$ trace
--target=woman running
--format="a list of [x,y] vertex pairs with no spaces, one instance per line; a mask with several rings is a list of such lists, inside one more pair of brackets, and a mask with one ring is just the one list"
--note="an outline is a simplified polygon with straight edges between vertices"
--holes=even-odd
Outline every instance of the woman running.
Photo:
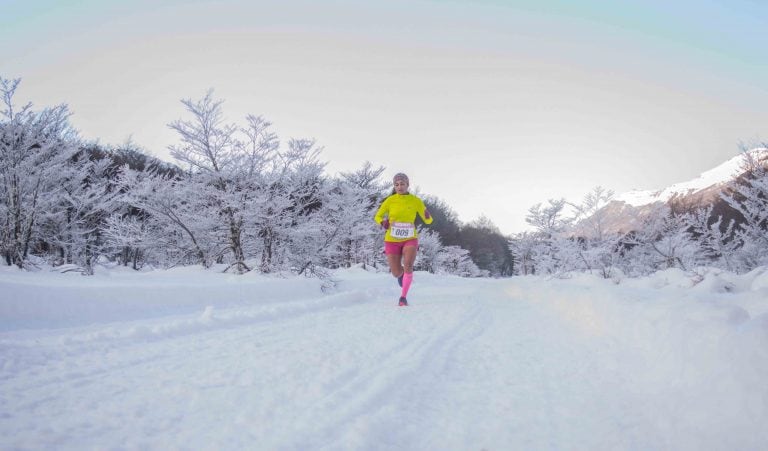
[[404,306],[408,305],[406,297],[413,279],[413,268],[418,248],[418,233],[415,225],[416,215],[421,216],[425,224],[431,224],[433,220],[429,212],[420,198],[408,192],[409,182],[407,175],[399,173],[393,177],[394,192],[385,199],[379,208],[375,216],[375,220],[385,231],[385,251],[392,276],[397,278],[399,284],[402,288],[399,305]]

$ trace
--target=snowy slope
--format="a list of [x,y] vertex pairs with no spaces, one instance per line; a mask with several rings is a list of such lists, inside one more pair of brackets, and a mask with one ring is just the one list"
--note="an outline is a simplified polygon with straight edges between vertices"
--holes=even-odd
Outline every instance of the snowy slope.
[[2,267],[0,279],[0,449],[357,449],[361,450],[576,449],[767,449],[768,429],[768,272],[760,269],[742,277],[714,271],[695,277],[674,271],[618,284],[584,275],[568,281],[530,277],[499,280],[456,278],[417,273],[407,308],[396,308],[397,286],[391,277],[357,269],[339,272],[336,292],[321,295],[317,281],[246,275],[238,277],[194,269],[141,274],[112,271],[89,277],[48,273],[22,273]]
[[[659,202],[666,202],[677,196],[683,196],[701,191],[711,187],[727,184],[743,172],[742,168],[744,157],[741,153],[715,168],[701,174],[698,178],[688,181],[675,184],[661,190],[641,190],[631,191],[617,196],[613,199],[634,206],[642,206]],[[768,149],[759,148],[748,151],[753,157],[764,159],[768,153]]]

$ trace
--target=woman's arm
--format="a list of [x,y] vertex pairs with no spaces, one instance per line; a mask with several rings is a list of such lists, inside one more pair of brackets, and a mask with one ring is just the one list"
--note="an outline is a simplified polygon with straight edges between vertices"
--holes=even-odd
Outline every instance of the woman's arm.
[[425,224],[430,224],[434,221],[431,215],[425,205],[421,199],[419,199],[420,204],[420,208],[418,209],[418,213],[421,217],[423,220]]
[[389,213],[388,212],[388,199],[390,198],[388,198],[384,200],[376,213],[374,218],[377,223],[381,224],[384,219],[385,214]]

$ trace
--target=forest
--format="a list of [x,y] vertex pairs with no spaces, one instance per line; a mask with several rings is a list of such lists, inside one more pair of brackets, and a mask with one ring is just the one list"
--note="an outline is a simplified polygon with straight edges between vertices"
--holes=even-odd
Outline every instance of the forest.
[[[265,117],[250,114],[240,123],[227,122],[221,101],[210,90],[203,98],[182,100],[184,117],[168,125],[179,137],[170,150],[175,163],[163,162],[131,144],[111,146],[82,141],[69,121],[70,113],[67,104],[36,109],[29,103],[17,107],[14,97],[21,80],[0,78],[2,101],[0,124],[0,249],[4,263],[32,270],[44,264],[89,275],[100,262],[129,266],[137,270],[192,265],[221,265],[229,272],[291,273],[328,279],[329,269],[355,266],[387,268],[382,252],[382,232],[372,218],[377,207],[391,191],[391,183],[381,178],[386,168],[363,161],[357,171],[327,175],[320,145],[313,139],[295,138],[280,140]],[[592,272],[607,278],[640,276],[673,266],[688,271],[706,265],[740,273],[768,264],[768,180],[765,149],[744,152],[744,176],[734,180],[720,196],[729,212],[714,211],[712,205],[684,209],[659,204],[634,230],[624,233],[606,232],[607,206],[614,193],[598,186],[578,204],[555,198],[531,207],[526,220],[531,230],[506,236],[486,217],[463,224],[445,200],[420,193],[435,219],[430,226],[420,224],[420,247],[416,270],[470,277],[504,277],[536,273],[563,278],[574,272]]]

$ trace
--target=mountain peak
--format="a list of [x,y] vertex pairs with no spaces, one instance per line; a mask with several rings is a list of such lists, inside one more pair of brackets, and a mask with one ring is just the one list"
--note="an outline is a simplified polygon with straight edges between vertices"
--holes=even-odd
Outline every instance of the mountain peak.
[[[718,214],[733,215],[732,213],[722,213],[729,208],[722,205],[726,203],[721,198],[721,194],[726,190],[731,182],[741,177],[747,172],[746,165],[747,161],[768,165],[768,148],[756,148],[740,154],[714,168],[703,173],[698,177],[690,181],[678,183],[661,190],[631,191],[615,197],[599,211],[601,228],[606,233],[628,233],[641,227],[642,220],[654,211],[657,205],[665,204],[673,208],[687,209],[721,205]],[[589,233],[588,217],[576,224],[576,234]]]
[[757,161],[762,161],[768,159],[768,148],[755,148],[734,157],[720,165],[703,173],[698,177],[688,181],[675,184],[660,190],[635,190],[616,196],[614,200],[633,206],[643,206],[659,202],[664,203],[677,196],[683,196],[704,190],[711,187],[727,184],[743,173],[744,169],[745,153]]

